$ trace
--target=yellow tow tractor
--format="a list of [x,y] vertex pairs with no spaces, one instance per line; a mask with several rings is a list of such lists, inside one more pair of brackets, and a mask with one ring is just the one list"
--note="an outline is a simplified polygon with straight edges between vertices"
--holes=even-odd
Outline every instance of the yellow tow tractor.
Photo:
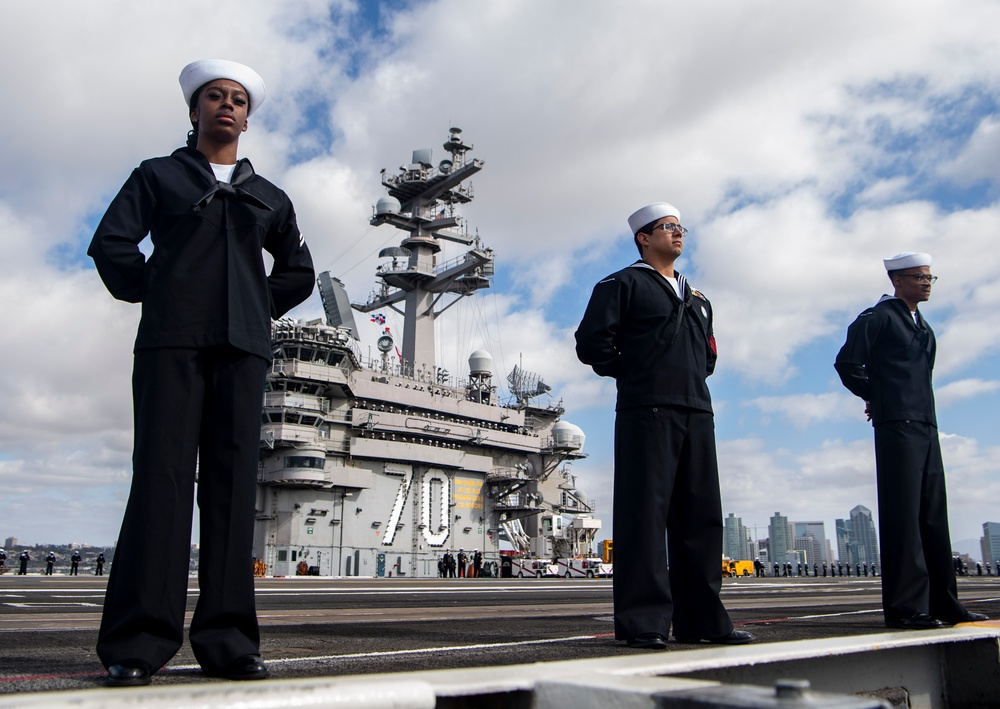
[[753,562],[748,560],[733,560],[724,556],[722,559],[722,570],[723,576],[733,577],[744,576],[753,576],[755,573]]

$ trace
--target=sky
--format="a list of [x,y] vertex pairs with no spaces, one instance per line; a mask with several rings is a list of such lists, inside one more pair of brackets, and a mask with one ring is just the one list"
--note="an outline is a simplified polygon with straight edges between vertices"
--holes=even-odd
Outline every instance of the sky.
[[[724,513],[739,516],[755,538],[764,538],[770,515],[823,522],[832,542],[835,522],[860,503],[877,513],[872,436],[861,402],[844,390],[831,366],[850,322],[890,287],[881,259],[903,251],[929,251],[939,280],[922,311],[938,335],[936,391],[954,545],[977,556],[983,521],[1000,521],[1000,437],[995,414],[1000,396],[1000,207],[996,166],[1000,163],[1000,4],[992,0],[809,3],[550,0],[274,3],[267,0],[156,3],[55,1],[6,4],[0,12],[0,135],[0,348],[5,353],[0,390],[0,535],[28,543],[114,543],[127,499],[131,449],[130,354],[140,308],[110,298],[85,251],[109,201],[138,162],[180,147],[189,127],[177,75],[194,58],[226,58],[252,65],[267,82],[268,95],[240,143],[240,154],[290,195],[316,265],[343,280],[354,302],[367,301],[380,248],[398,243],[400,231],[368,225],[374,203],[384,194],[379,173],[409,162],[412,149],[431,147],[438,161],[450,127],[457,126],[485,167],[472,181],[477,199],[461,211],[466,223],[497,255],[493,288],[457,305],[438,321],[438,362],[461,377],[473,349],[491,351],[501,381],[516,363],[543,377],[570,421],[585,430],[587,458],[572,465],[580,489],[596,501],[607,538],[610,532],[614,386],[575,360],[573,335],[595,282],[637,258],[625,218],[644,203],[670,201],[690,231],[678,269],[713,302],[720,361],[712,378]],[[323,314],[316,294],[290,315],[311,320]],[[368,352],[378,330],[359,314]]]

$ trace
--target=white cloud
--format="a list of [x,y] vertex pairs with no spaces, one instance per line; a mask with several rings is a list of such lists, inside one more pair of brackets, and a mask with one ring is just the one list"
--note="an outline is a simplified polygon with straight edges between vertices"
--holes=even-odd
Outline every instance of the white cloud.
[[[823,519],[827,535],[833,542],[833,520],[847,517],[854,506],[860,503],[872,510],[877,521],[878,511],[873,443],[870,438],[848,442],[829,440],[814,448],[792,452],[787,449],[773,449],[758,437],[719,442],[719,458],[724,510],[742,518],[745,525],[764,529],[772,513],[779,512],[790,520]],[[996,445],[983,446],[976,440],[942,432],[940,436],[947,477],[951,539],[980,538],[983,522],[997,518],[994,502],[1000,494],[997,460],[998,452]],[[766,529],[758,535],[766,537]]]
[[[317,265],[343,278],[354,301],[366,300],[378,248],[399,239],[386,227],[368,232],[371,206],[383,193],[377,170],[406,163],[413,148],[432,146],[438,159],[448,126],[461,126],[487,168],[473,180],[479,198],[463,212],[495,252],[510,288],[454,307],[439,323],[439,353],[444,366],[459,374],[471,349],[489,348],[503,377],[520,358],[564,396],[570,421],[612,407],[614,382],[597,378],[574,359],[572,333],[578,302],[558,301],[587,274],[617,270],[633,257],[624,217],[640,204],[666,198],[677,203],[693,233],[683,267],[712,300],[724,367],[740,374],[719,405],[744,401],[767,416],[828,425],[857,403],[802,383],[811,347],[834,337],[888,286],[879,259],[901,250],[929,250],[942,277],[924,310],[939,336],[938,374],[956,379],[937,393],[942,405],[966,406],[994,385],[966,371],[1000,346],[1000,254],[992,245],[1000,223],[997,204],[937,205],[928,183],[952,180],[960,186],[993,178],[997,118],[981,106],[962,113],[968,95],[994,96],[1000,83],[1000,49],[991,31],[1000,18],[995,2],[968,2],[961,13],[940,1],[778,5],[638,2],[627,5],[515,1],[485,5],[439,0],[383,11],[381,34],[359,25],[356,4],[313,1],[286,7],[263,1],[145,5],[118,1],[86,6],[66,1],[5,6],[0,31],[0,61],[18,69],[0,75],[0,91],[10,109],[0,114],[0,294],[5,310],[0,477],[19,491],[5,510],[8,524],[27,525],[31,501],[44,498],[38,480],[67,489],[103,482],[120,494],[128,468],[130,349],[139,308],[111,301],[83,255],[94,221],[135,163],[178,146],[188,128],[176,76],[183,65],[207,52],[248,62],[264,74],[270,95],[240,146],[260,171],[290,192]],[[739,440],[720,441],[728,510],[763,516],[776,503],[805,518],[816,499],[842,516],[864,496],[860,442],[806,451],[795,437],[761,429]],[[77,520],[92,541],[111,541],[119,513]],[[575,472],[587,471],[606,492],[608,449],[593,448]],[[942,140],[937,124],[957,116],[969,122],[970,138]],[[315,296],[295,314],[315,318],[321,312]],[[984,453],[976,452],[962,470],[984,468]],[[992,451],[995,442],[979,441],[976,451]]]
[[995,501],[1000,498],[1000,447],[995,444],[985,444],[974,439],[941,431],[940,436],[942,452],[947,478],[949,517],[952,539],[977,538],[982,537],[982,522],[998,520]]
[[833,519],[847,517],[851,508],[858,504],[863,504],[873,510],[877,510],[872,446],[870,441],[842,442],[838,440],[826,441],[816,448],[795,452],[788,448],[774,448],[757,436],[719,442],[719,462],[724,511],[742,518],[746,526],[756,525],[761,531],[758,537],[767,537],[766,526],[771,515],[778,512],[792,520],[821,519],[826,523],[828,537],[833,537]]
[[965,399],[1000,390],[1000,380],[986,380],[975,378],[955,381],[936,388],[934,394],[936,404],[940,407],[946,407]]
[[838,392],[829,392],[820,394],[797,394],[785,396],[765,396],[744,401],[742,405],[755,407],[765,414],[778,414],[794,427],[802,429],[827,421],[864,419],[862,403],[852,394]]
[[951,160],[943,164],[940,169],[941,174],[951,179],[959,185],[968,186],[980,181],[995,182],[997,178],[995,166],[1000,160],[1000,120],[991,116],[983,120],[978,126],[963,149]]

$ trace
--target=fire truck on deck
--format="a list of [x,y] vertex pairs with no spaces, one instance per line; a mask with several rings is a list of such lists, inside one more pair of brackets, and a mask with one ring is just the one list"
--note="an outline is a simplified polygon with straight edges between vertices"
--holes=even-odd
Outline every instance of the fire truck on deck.
[[581,558],[557,559],[558,574],[567,578],[582,577],[590,578],[601,577],[608,577],[612,576],[612,568],[610,564],[604,564],[602,557],[587,557]]
[[521,578],[528,577],[553,577],[559,575],[559,565],[547,560],[535,558],[522,558],[511,558],[511,572],[513,576]]
[[539,526],[543,533],[542,539],[530,539],[519,533],[519,522],[505,522],[503,527],[506,535],[515,546],[515,552],[510,557],[510,575],[516,577],[540,577],[591,578],[612,576],[612,566],[599,556],[593,555],[594,539],[601,526],[601,521],[589,515],[576,515],[567,524],[560,511],[549,511],[540,515]]

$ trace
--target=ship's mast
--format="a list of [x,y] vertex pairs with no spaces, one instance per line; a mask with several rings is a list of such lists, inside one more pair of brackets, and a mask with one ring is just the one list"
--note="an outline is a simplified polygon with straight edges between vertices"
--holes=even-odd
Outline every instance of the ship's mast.
[[[393,260],[379,267],[377,274],[382,281],[381,289],[365,304],[352,304],[360,312],[369,312],[388,307],[404,315],[402,353],[404,370],[409,369],[414,374],[423,370],[433,375],[436,369],[434,319],[461,298],[489,285],[493,270],[493,250],[481,247],[477,239],[472,249],[452,263],[438,264],[436,257],[442,247],[440,240],[447,240],[469,246],[475,242],[466,232],[456,231],[462,220],[454,211],[456,205],[468,203],[473,199],[471,187],[461,184],[484,167],[482,162],[465,156],[473,147],[463,143],[460,128],[452,128],[444,149],[452,156],[435,167],[431,164],[431,149],[414,150],[412,163],[400,167],[398,175],[387,176],[383,168],[382,183],[388,190],[388,196],[379,200],[370,223],[375,226],[389,224],[408,233],[399,246],[385,249],[379,255]],[[458,296],[439,308],[439,303],[446,293]],[[396,306],[403,302],[403,312]]]

